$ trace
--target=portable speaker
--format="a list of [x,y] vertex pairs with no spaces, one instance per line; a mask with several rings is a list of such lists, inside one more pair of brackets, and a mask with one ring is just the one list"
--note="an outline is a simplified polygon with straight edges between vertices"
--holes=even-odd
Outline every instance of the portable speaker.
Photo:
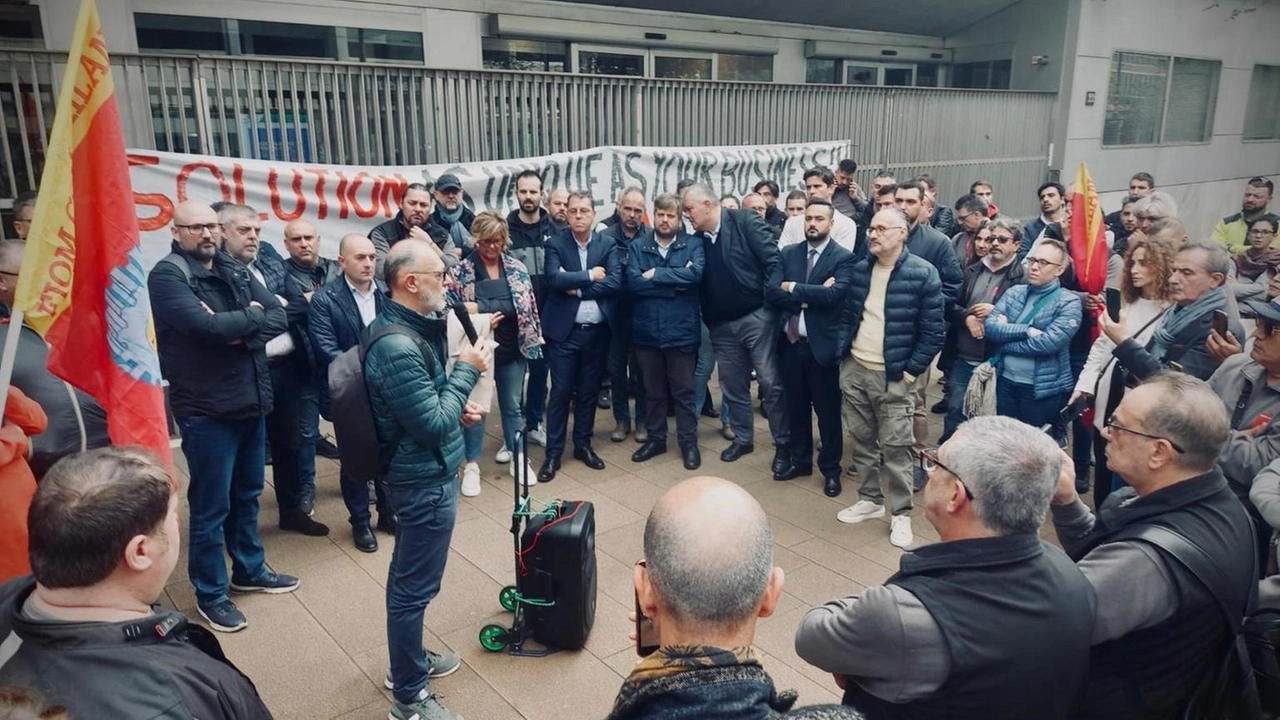
[[525,614],[534,640],[544,645],[565,649],[583,648],[594,622],[597,597],[594,506],[589,501],[562,501],[558,514],[553,518],[542,516],[530,517],[521,539],[520,585],[523,596],[554,603],[547,606],[532,604],[526,606]]

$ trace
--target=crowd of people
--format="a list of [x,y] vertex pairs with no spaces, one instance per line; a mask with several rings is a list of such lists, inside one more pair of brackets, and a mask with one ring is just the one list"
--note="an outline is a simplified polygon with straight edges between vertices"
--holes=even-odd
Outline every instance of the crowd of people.
[[[854,180],[854,161],[804,171],[802,191],[765,180],[740,199],[692,181],[650,199],[640,187],[624,187],[603,219],[590,193],[547,188],[534,170],[515,178],[515,210],[473,212],[455,175],[406,186],[395,218],[340,240],[336,260],[320,256],[320,228],[300,218],[283,227],[283,256],[261,237],[260,213],[244,204],[184,202],[174,208],[172,249],[147,278],[161,365],[190,478],[188,569],[200,615],[212,630],[232,633],[248,625],[232,594],[293,592],[300,580],[271,568],[258,535],[260,497],[270,463],[281,530],[326,537],[331,529],[313,518],[320,417],[333,417],[327,370],[344,352],[359,348],[382,472],[371,482],[339,473],[355,549],[376,552],[380,533],[395,536],[386,590],[391,718],[454,718],[431,688],[461,665],[456,653],[423,647],[423,614],[440,589],[460,496],[479,496],[487,415],[498,412],[502,443],[495,457],[519,483],[553,483],[572,440],[571,458],[596,471],[606,467],[594,448],[597,409],[613,411],[612,443],[636,442],[633,464],[668,454],[671,417],[680,464],[693,475],[702,467],[698,416],[722,420],[722,464],[756,452],[756,401],[767,422],[775,482],[817,477],[830,498],[856,475],[858,497],[835,516],[848,525],[888,516],[888,542],[909,551],[887,583],[810,610],[795,633],[797,654],[835,677],[844,705],[794,708],[795,695],[778,692],[750,648],[756,620],[772,614],[784,585],[764,510],[735,483],[701,476],[676,485],[651,510],[634,579],[639,606],[657,625],[661,646],[626,679],[610,717],[1173,717],[1192,707],[1203,717],[1227,717],[1211,690],[1245,616],[1258,607],[1280,607],[1280,579],[1264,575],[1280,512],[1280,261],[1269,179],[1249,180],[1240,212],[1222,219],[1211,239],[1193,240],[1151,175],[1137,172],[1120,209],[1106,218],[1107,292],[1085,291],[1074,267],[1068,191],[1052,181],[1037,188],[1041,214],[1024,222],[999,213],[992,183],[977,180],[955,203],[941,202],[933,179],[877,173],[868,194]],[[15,373],[0,439],[0,474],[25,490],[0,504],[6,577],[22,576],[0,588],[0,686],[34,687],[85,716],[150,717],[179,704],[198,717],[269,717],[266,707],[202,626],[152,607],[177,561],[177,483],[142,451],[107,447],[101,408],[45,371],[41,338],[22,333],[29,371]],[[0,243],[0,300],[11,303],[23,244]],[[73,687],[53,678],[81,678],[96,656],[64,652],[78,643],[113,661],[118,674]],[[449,308],[469,314],[486,341],[449,340]],[[917,548],[911,515],[918,498],[942,542]],[[58,424],[63,442],[23,463],[29,436]],[[942,436],[930,443],[928,414],[945,414]],[[944,398],[932,407],[925,398],[936,372]],[[495,402],[478,405],[472,391],[489,382]],[[1061,550],[1039,536],[1051,516]]]

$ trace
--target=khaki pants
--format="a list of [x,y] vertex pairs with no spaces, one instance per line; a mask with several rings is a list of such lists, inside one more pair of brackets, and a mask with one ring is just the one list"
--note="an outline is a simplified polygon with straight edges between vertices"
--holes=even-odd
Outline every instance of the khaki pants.
[[926,394],[931,378],[932,364],[916,379],[913,388],[914,405],[913,420],[913,434],[914,440],[912,448],[913,457],[918,457],[920,452],[928,448],[928,405]]
[[887,382],[885,372],[868,369],[853,359],[846,357],[840,365],[840,388],[843,399],[842,414],[844,425],[852,440],[852,456],[861,480],[860,498],[887,506],[892,515],[909,514],[912,508],[911,464],[912,426],[915,401],[911,388],[902,380]]

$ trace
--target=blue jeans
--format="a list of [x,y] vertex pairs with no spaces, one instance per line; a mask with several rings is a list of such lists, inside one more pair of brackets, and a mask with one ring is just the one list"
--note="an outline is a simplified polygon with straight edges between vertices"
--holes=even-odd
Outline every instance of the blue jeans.
[[316,445],[319,438],[319,420],[320,414],[318,380],[313,378],[302,383],[298,407],[300,430],[298,453],[298,473],[301,486],[314,488],[316,472]]
[[[494,377],[499,410],[501,415],[504,444],[509,450],[516,451],[515,436],[523,426],[523,419],[521,409],[521,396],[527,362],[523,358],[495,366]],[[466,462],[477,462],[483,453],[484,433],[488,412],[481,421],[463,430]]]
[[423,643],[423,625],[425,609],[439,592],[457,515],[458,481],[450,480],[440,485],[430,486],[394,484],[386,488],[389,503],[398,520],[386,591],[387,629],[391,675],[396,699],[402,703],[412,702],[423,688],[428,686],[428,664]]
[[1030,384],[1012,382],[1004,378],[999,378],[997,382],[997,414],[1012,417],[1038,429],[1045,425],[1057,425],[1060,412],[1064,405],[1067,397],[1067,393],[1055,393],[1039,399],[1035,399],[1035,387]]
[[548,390],[548,364],[546,358],[547,347],[543,345],[543,358],[528,361],[528,382],[523,409],[523,414],[526,424],[526,429],[532,430],[543,422]]
[[[697,360],[694,373],[694,408],[695,416],[701,412],[709,392],[709,378],[716,365],[714,354],[710,339],[709,331],[706,325],[702,323],[702,335],[697,354]],[[728,406],[723,391],[719,408],[722,423],[728,425]]]
[[259,497],[264,487],[265,425],[263,417],[239,420],[222,420],[205,417],[178,419],[183,451],[189,470],[188,502],[190,506],[188,571],[200,605],[210,605],[227,599],[227,575],[223,549],[232,557],[232,577],[244,580],[256,579],[264,569],[265,552],[258,536]]
[[964,412],[964,397],[969,383],[977,364],[957,357],[947,375],[947,412],[944,422],[944,431],[938,441],[939,446],[947,441],[954,433],[959,425],[968,419]]

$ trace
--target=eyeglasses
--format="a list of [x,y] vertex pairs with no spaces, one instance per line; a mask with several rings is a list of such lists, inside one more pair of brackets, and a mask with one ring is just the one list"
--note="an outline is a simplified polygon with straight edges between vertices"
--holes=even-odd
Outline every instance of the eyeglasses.
[[964,489],[966,496],[969,500],[973,500],[974,496],[968,486],[964,482],[955,472],[943,465],[937,457],[926,451],[921,451],[919,455],[919,464],[921,469],[927,474],[931,473],[936,469],[944,470],[954,476]]
[[1009,244],[1014,242],[1014,238],[1011,236],[997,236],[993,234],[989,236],[988,241],[990,243]]
[[889,227],[883,226],[871,226],[868,231],[873,233],[882,234],[892,230],[905,230],[906,226],[893,226]]
[[445,271],[410,271],[410,274],[417,275],[424,275],[430,277],[434,277],[438,280],[442,281],[445,275]]
[[1171,439],[1122,426],[1115,422],[1114,418],[1108,420],[1105,425],[1105,428],[1112,432],[1117,431],[1121,431],[1154,440],[1161,440],[1167,442],[1174,450],[1180,454],[1186,453],[1183,447]]
[[1049,267],[1061,267],[1063,264],[1052,262],[1044,259],[1032,257],[1028,259],[1028,267],[1048,266]]
[[1248,235],[1252,237],[1263,237],[1276,235],[1278,231],[1274,230],[1253,229],[1248,231]]
[[504,245],[506,241],[502,238],[481,240],[476,242],[476,246],[484,246],[488,247]]
[[174,224],[175,228],[196,234],[202,234],[207,231],[212,234],[218,230],[219,225],[215,223],[209,224]]
[[1262,337],[1268,337],[1276,332],[1280,327],[1276,323],[1265,318],[1258,317],[1257,320],[1256,331],[1260,331]]

